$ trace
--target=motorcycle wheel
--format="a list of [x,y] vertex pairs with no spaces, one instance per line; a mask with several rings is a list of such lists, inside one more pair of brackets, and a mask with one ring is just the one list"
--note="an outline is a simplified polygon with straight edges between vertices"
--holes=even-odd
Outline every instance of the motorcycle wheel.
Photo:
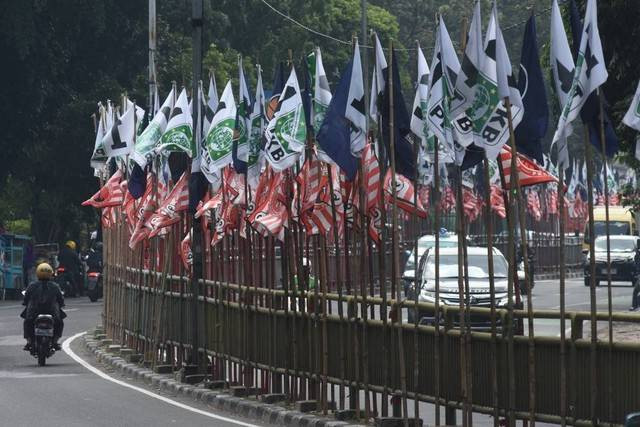
[[96,302],[98,299],[98,295],[97,290],[87,291],[89,299],[92,302]]
[[38,364],[40,366],[45,366],[46,362],[48,348],[49,344],[48,339],[43,339],[38,345],[38,354],[37,352]]

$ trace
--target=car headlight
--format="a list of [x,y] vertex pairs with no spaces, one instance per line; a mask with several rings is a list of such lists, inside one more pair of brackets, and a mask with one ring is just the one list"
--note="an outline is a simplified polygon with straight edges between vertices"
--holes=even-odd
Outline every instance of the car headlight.
[[424,288],[420,290],[419,300],[422,301],[431,302],[435,302],[435,292],[427,290],[428,289]]
[[499,299],[497,303],[497,306],[500,307],[504,307],[508,305],[509,300],[508,296],[506,296],[504,297]]

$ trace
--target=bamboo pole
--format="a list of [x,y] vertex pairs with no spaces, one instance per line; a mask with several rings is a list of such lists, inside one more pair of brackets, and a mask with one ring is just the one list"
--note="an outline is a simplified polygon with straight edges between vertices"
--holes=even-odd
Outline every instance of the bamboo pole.
[[595,274],[596,270],[595,263],[594,243],[595,237],[593,208],[594,204],[593,199],[593,157],[591,145],[589,139],[589,132],[588,127],[584,126],[584,143],[587,167],[587,183],[589,220],[589,237],[590,291],[591,335],[590,346],[590,417],[595,426],[597,422],[598,386],[597,381],[597,345],[598,341],[597,332],[596,305]]
[[612,397],[613,393],[613,380],[612,376],[613,354],[613,335],[612,312],[612,290],[610,232],[609,199],[608,174],[608,164],[606,150],[606,142],[604,124],[604,105],[603,95],[600,89],[598,89],[599,107],[599,126],[602,155],[602,159],[604,167],[605,216],[606,220],[605,226],[607,253],[607,299],[608,321],[608,365],[607,386],[608,391],[607,396],[609,419],[613,419],[614,410]]
[[[398,243],[397,204],[397,190],[396,169],[395,146],[394,99],[393,72],[394,60],[393,39],[390,42],[390,58],[388,68],[388,72],[390,76],[388,83],[389,103],[389,116],[390,160],[392,183],[392,266],[392,293],[395,289],[397,302],[401,301],[401,291],[398,285],[399,265]],[[402,409],[404,426],[408,427],[407,387],[406,382],[406,371],[404,351],[402,320],[402,308],[399,304],[394,307],[396,318],[398,337],[398,350],[400,383],[402,394]]]
[[535,397],[536,388],[535,371],[535,345],[532,296],[532,278],[530,276],[529,263],[527,251],[527,239],[523,200],[521,191],[517,166],[517,151],[512,116],[511,105],[509,97],[505,97],[504,101],[507,112],[507,116],[510,136],[509,141],[511,149],[511,175],[510,188],[515,187],[515,193],[519,218],[519,222],[521,237],[522,254],[524,263],[525,275],[525,280],[527,292],[528,348],[529,400],[529,420],[531,427],[535,427],[535,406],[536,402]]
[[[433,199],[434,209],[435,262],[435,298],[434,321],[435,325],[434,332],[434,374],[435,414],[435,426],[440,426],[440,384],[441,380],[440,369],[441,365],[440,360],[440,303],[439,262],[440,240],[440,180],[439,157],[439,140],[434,136],[434,195]],[[416,294],[419,290],[416,285]]]
[[565,195],[564,182],[564,165],[559,163],[558,176],[558,185],[559,223],[560,234],[559,238],[560,252],[560,347],[560,414],[562,427],[566,427],[567,391],[566,351],[566,326],[565,311],[566,307],[565,284],[566,273],[565,268],[565,217],[564,212],[565,208],[564,199]]

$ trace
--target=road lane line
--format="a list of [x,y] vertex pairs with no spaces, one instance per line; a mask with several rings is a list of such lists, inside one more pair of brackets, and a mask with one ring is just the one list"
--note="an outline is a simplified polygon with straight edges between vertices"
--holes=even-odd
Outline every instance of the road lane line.
[[86,332],[81,332],[70,337],[65,340],[62,345],[63,351],[75,361],[91,372],[104,379],[112,382],[116,384],[136,391],[148,396],[177,407],[186,410],[211,418],[246,427],[260,427],[257,425],[243,422],[214,414],[173,400],[120,380],[118,380],[108,375],[91,365],[70,349],[70,344],[76,339],[86,334]]

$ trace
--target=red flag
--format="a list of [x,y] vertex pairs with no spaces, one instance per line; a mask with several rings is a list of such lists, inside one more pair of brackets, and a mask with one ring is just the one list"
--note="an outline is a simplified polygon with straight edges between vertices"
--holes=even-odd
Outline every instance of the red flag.
[[554,215],[558,213],[558,195],[557,188],[551,188],[547,193],[547,213],[550,215]]
[[157,235],[162,229],[178,222],[180,218],[180,212],[187,209],[189,200],[188,183],[188,177],[185,171],[167,197],[162,203],[154,215],[148,220],[151,227],[150,237]]
[[478,217],[481,211],[483,203],[475,194],[472,190],[466,187],[463,187],[463,211],[469,222],[475,221]]
[[260,234],[265,236],[270,234],[279,238],[283,237],[284,225],[288,218],[288,214],[286,204],[286,194],[283,188],[286,182],[283,172],[275,172],[271,171],[271,176],[268,188],[265,188],[265,197],[250,216],[249,220],[253,228]]
[[420,185],[418,188],[418,198],[423,207],[427,212],[430,204],[430,197],[431,187],[428,185]]
[[506,218],[506,211],[504,203],[504,199],[502,189],[497,185],[491,185],[491,193],[490,197],[491,205],[491,209],[501,218]]
[[365,210],[369,220],[369,234],[372,240],[379,243],[382,229],[382,215],[380,208],[382,193],[381,173],[378,160],[376,156],[375,151],[371,143],[365,146],[362,159],[363,185],[365,190],[366,198],[365,202],[366,204]]
[[456,198],[453,190],[449,185],[444,189],[441,200],[440,205],[441,212],[445,213],[449,213],[450,211],[456,207]]
[[[417,205],[414,202],[415,191],[413,183],[408,179],[402,175],[396,173],[396,196],[397,206],[408,213],[417,215],[422,218],[426,218],[427,213],[421,203],[419,198],[416,199]],[[390,170],[388,170],[385,179],[384,187],[385,189],[385,202],[389,203],[393,203],[393,191],[392,187],[393,183],[392,175]]]
[[184,238],[181,242],[180,247],[180,254],[183,265],[186,270],[190,270],[193,262],[193,254],[191,248],[191,233],[187,232],[186,236]]
[[[519,152],[517,158],[517,163],[519,183],[521,187],[550,182],[558,182],[557,178],[552,175],[547,171],[530,160]],[[511,159],[512,157],[510,148],[506,145],[504,145],[499,156],[505,176],[505,183],[506,189],[510,189],[511,167]]]
[[539,222],[542,218],[540,202],[538,194],[536,191],[529,191],[527,195],[527,206],[534,219]]
[[124,193],[120,185],[120,182],[123,176],[122,172],[119,170],[114,173],[100,190],[89,199],[83,202],[81,206],[92,206],[96,208],[102,208],[114,206],[119,206],[123,203],[124,197]]
[[136,211],[135,222],[135,228],[131,235],[129,242],[129,247],[132,249],[136,247],[138,243],[144,240],[149,234],[151,230],[147,223],[157,208],[157,201],[158,195],[154,193],[153,189],[155,178],[154,174],[149,174],[147,180],[147,186],[145,192],[141,198]]

